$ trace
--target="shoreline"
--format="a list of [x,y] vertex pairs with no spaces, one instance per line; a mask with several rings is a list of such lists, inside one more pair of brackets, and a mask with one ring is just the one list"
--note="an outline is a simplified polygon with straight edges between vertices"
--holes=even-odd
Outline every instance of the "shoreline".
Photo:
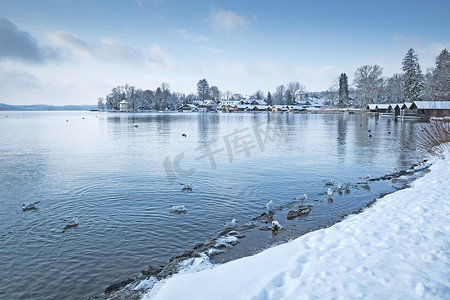
[[[180,266],[184,264],[187,270],[195,259],[207,258],[213,265],[227,263],[241,258],[255,255],[269,248],[287,243],[290,241],[309,233],[333,226],[350,216],[359,214],[386,196],[401,190],[409,188],[411,183],[425,175],[421,174],[418,178],[408,178],[407,184],[389,193],[380,193],[380,195],[372,200],[367,202],[364,206],[349,213],[340,215],[339,220],[329,223],[325,223],[321,226],[300,234],[289,239],[277,243],[273,243],[260,249],[254,249],[251,253],[238,255],[237,257],[223,259],[218,262],[214,260],[217,256],[228,252],[249,234],[258,230],[269,230],[268,226],[273,218],[273,214],[271,215],[265,212],[235,230],[225,229],[220,234],[215,237],[210,238],[205,242],[198,243],[192,247],[179,254],[174,256],[164,265],[155,266],[151,265],[145,270],[141,270],[141,274],[132,276],[125,280],[115,282],[108,286],[102,294],[88,297],[87,300],[125,299],[134,300],[140,299],[150,288],[146,286],[139,288],[140,283],[150,280],[160,281],[164,280],[185,270]],[[369,179],[369,182],[384,180],[394,180],[404,176],[413,175],[418,172],[428,172],[430,165],[425,159],[424,162],[419,164],[415,164],[408,169],[402,170],[395,173],[385,175],[381,177]],[[280,212],[284,209],[294,206],[294,202],[276,208]],[[268,225],[262,228],[261,223]],[[359,184],[365,184],[359,181],[355,186]]]

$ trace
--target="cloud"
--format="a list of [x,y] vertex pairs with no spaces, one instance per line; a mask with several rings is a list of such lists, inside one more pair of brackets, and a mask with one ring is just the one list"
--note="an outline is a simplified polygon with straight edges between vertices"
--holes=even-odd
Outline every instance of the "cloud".
[[21,31],[15,24],[4,18],[0,18],[0,59],[14,59],[26,62],[41,63],[52,60],[59,60],[59,55],[53,49],[40,47],[37,40],[29,33],[25,31]]
[[77,58],[94,59],[102,61],[122,63],[125,62],[138,64],[144,62],[144,58],[142,53],[118,40],[107,37],[99,37],[99,43],[95,44],[90,44],[80,38],[76,35],[65,31],[52,31],[47,33],[51,41],[58,46],[64,48],[65,52],[73,57]]
[[158,45],[153,45],[146,49],[146,57],[149,62],[153,64],[159,65],[164,67],[173,68],[175,65],[175,63],[171,56],[166,52]]
[[212,9],[210,13],[210,24],[211,28],[219,32],[230,33],[241,29],[247,27],[248,21],[244,18],[231,11],[220,9]]
[[207,42],[209,39],[207,37],[195,34],[189,32],[184,29],[181,29],[176,31],[182,38],[190,40],[196,42]]

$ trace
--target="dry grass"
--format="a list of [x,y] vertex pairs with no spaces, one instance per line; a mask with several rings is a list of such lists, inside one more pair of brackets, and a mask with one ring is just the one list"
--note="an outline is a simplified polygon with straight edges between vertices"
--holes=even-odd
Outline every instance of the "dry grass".
[[435,155],[440,155],[445,151],[450,149],[450,117],[441,115],[433,115],[429,123],[424,123],[419,126],[418,139],[417,144],[419,148],[428,152]]

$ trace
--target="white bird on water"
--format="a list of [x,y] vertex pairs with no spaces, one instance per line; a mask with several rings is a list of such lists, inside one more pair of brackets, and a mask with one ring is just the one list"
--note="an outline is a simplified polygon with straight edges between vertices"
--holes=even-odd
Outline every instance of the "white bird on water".
[[171,207],[173,211],[173,212],[177,212],[181,213],[182,212],[186,212],[186,206],[184,205],[175,205]]
[[337,186],[340,191],[343,187],[344,186],[340,183],[339,182]]
[[72,219],[67,219],[69,220],[64,219],[63,221],[65,224],[65,228],[73,227],[78,225],[79,221],[77,217],[72,217]]
[[299,200],[301,202],[301,206],[303,206],[304,201],[307,200],[307,194],[302,194],[304,195],[301,195],[297,197],[296,196],[296,200]]
[[331,188],[328,188],[328,189],[327,193],[330,198],[333,194],[333,190],[332,192]]
[[276,231],[281,229],[282,227],[278,221],[274,220],[273,220],[271,224],[273,225],[269,228],[273,231]]
[[266,207],[269,212],[273,210],[274,206],[274,202],[273,200],[269,200],[271,201],[267,202]]
[[183,186],[182,189],[183,190],[191,190],[193,189],[193,185],[191,184],[185,184],[181,183],[179,184]]
[[37,202],[27,203],[22,204],[21,208],[22,208],[23,211],[34,209],[36,208],[35,205],[41,202],[39,201],[35,201]]
[[359,178],[362,179],[366,181],[366,183],[369,182],[367,181],[371,179],[371,175],[369,174],[361,177]]
[[236,225],[237,220],[236,219],[232,219],[230,222],[226,222],[225,225],[226,228],[234,228]]

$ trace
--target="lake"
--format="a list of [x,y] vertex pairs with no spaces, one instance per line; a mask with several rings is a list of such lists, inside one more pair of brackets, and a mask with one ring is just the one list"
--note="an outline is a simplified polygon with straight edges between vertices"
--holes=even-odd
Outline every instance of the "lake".
[[[236,217],[238,226],[249,223],[264,212],[267,201],[273,200],[276,207],[289,207],[298,195],[309,194],[305,204],[313,206],[309,216],[288,221],[282,209],[275,216],[286,229],[284,233],[274,237],[270,231],[258,230],[251,232],[238,245],[219,261],[253,253],[263,248],[336,222],[344,215],[363,207],[382,193],[394,191],[404,183],[385,181],[370,182],[366,186],[360,177],[370,174],[374,178],[392,173],[393,167],[402,170],[422,161],[423,154],[415,150],[415,121],[371,117],[359,114],[195,113],[139,113],[63,112],[0,112],[0,258],[0,299],[82,299],[100,294],[110,284],[136,275],[150,264],[158,265],[198,243],[217,236],[224,228],[224,223]],[[351,183],[350,193],[334,194],[331,201],[327,198],[324,179]],[[65,230],[62,220],[74,216],[79,218],[79,225]],[[21,203],[40,201],[35,210],[22,211]],[[185,205],[188,211],[182,215],[171,212],[171,205]],[[193,191],[182,191],[180,183],[193,184]]]

